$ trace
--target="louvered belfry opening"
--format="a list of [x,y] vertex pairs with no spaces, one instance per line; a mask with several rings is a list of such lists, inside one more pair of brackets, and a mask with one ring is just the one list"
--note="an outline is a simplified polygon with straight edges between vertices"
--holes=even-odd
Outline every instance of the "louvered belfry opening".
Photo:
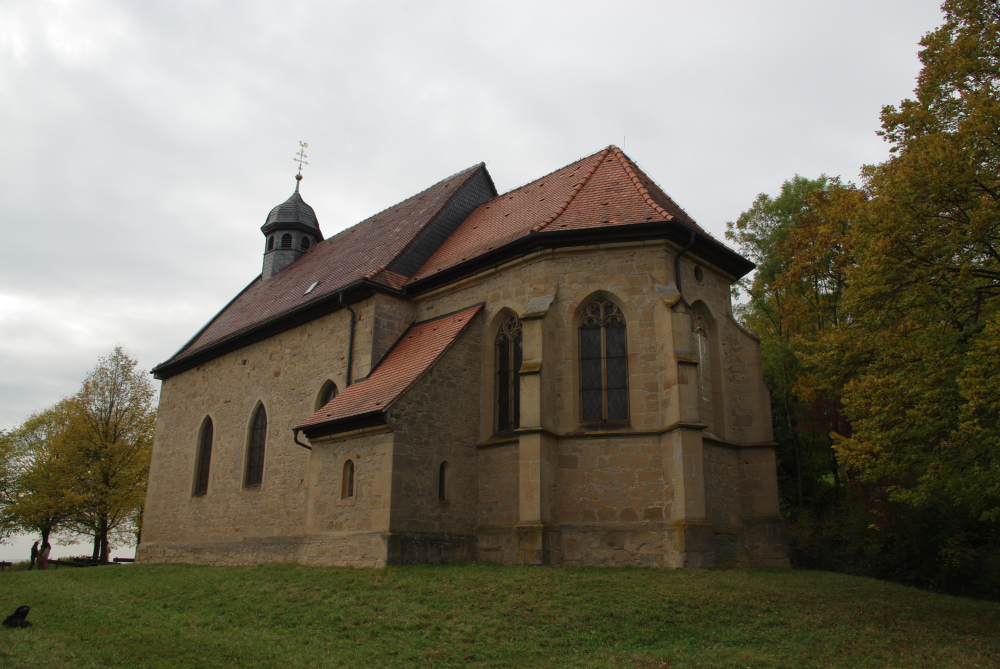
[[511,431],[519,427],[520,392],[519,372],[522,362],[522,330],[521,323],[515,315],[510,315],[504,319],[498,331],[495,343],[496,356],[495,365],[496,375],[495,388],[495,431],[499,433]]
[[281,242],[281,248],[292,248],[292,244],[293,240],[291,233],[286,233],[282,235]]
[[197,496],[207,494],[213,437],[213,423],[210,417],[206,417],[204,421],[199,440],[194,489],[193,494]]
[[581,406],[581,420],[585,423],[623,423],[628,421],[628,379],[626,333],[626,324],[624,316],[616,304],[607,300],[598,300],[587,306],[579,322],[580,338]]
[[300,248],[302,251],[307,250],[310,246],[310,241],[309,237],[305,236],[301,239]]
[[259,486],[262,482],[267,424],[267,416],[263,405],[259,405],[252,419],[247,455],[247,462],[245,480],[245,487]]

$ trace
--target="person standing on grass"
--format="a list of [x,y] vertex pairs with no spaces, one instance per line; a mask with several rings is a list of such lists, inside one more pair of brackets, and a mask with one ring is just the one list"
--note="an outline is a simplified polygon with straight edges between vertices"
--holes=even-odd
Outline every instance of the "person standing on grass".
[[50,554],[51,550],[50,544],[46,541],[43,545],[38,555],[39,565],[39,570],[47,570],[48,566],[48,558]]
[[32,570],[39,555],[38,541],[35,541],[31,548],[30,561],[29,570]]

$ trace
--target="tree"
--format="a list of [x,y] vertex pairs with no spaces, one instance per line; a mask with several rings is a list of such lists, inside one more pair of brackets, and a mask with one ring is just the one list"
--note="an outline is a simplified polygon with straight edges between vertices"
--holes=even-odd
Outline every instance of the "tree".
[[851,321],[847,331],[827,342],[816,360],[827,369],[827,389],[839,388],[854,433],[836,436],[839,457],[865,480],[885,486],[893,499],[918,507],[944,502],[966,517],[987,521],[1000,520],[1000,446],[995,399],[1000,377],[990,356],[995,352],[1000,296],[1000,7],[996,1],[949,0],[943,5],[945,24],[921,40],[923,66],[913,100],[883,108],[883,136],[891,143],[893,156],[884,163],[864,168],[864,186],[871,200],[868,212],[854,229],[861,240],[844,305]]
[[130,536],[137,530],[134,526],[145,498],[156,413],[154,403],[155,391],[147,376],[119,345],[110,354],[99,358],[97,366],[88,374],[81,389],[68,403],[68,427],[61,442],[65,457],[71,461],[77,477],[74,487],[84,500],[74,510],[69,526],[78,532],[94,536],[94,558],[107,563],[111,538]]
[[72,465],[65,456],[62,441],[68,422],[68,402],[64,400],[51,407],[31,416],[24,423],[0,437],[0,502],[3,506],[0,521],[6,535],[19,530],[40,533],[43,543],[69,519],[82,498],[74,489],[75,478]]
[[735,309],[746,325],[760,336],[765,380],[772,393],[772,409],[779,461],[793,466],[782,479],[794,479],[794,490],[783,495],[801,507],[827,476],[836,484],[838,471],[828,433],[841,424],[838,398],[810,395],[807,388],[796,385],[805,372],[802,354],[823,330],[839,325],[839,305],[846,285],[845,268],[851,264],[849,229],[853,215],[864,197],[856,188],[825,176],[812,180],[797,176],[783,183],[778,197],[759,194],[752,207],[728,225],[727,238],[736,242],[743,253],[758,264],[750,282],[741,282],[738,287],[751,298]]
[[46,540],[52,531],[87,535],[94,539],[94,558],[107,563],[112,539],[131,543],[138,530],[145,496],[155,420],[154,392],[151,382],[120,345],[108,355],[100,357],[77,394],[31,417],[15,429],[0,436],[0,532],[39,531]]

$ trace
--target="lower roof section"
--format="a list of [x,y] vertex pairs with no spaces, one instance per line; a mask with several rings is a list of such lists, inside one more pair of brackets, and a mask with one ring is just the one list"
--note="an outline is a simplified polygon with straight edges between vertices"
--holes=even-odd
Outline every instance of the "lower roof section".
[[471,321],[483,308],[483,304],[478,304],[453,313],[411,325],[395,343],[366,378],[348,387],[304,422],[293,429],[302,431],[311,439],[357,428],[359,418],[370,424],[384,421],[385,412],[434,365],[468,326]]

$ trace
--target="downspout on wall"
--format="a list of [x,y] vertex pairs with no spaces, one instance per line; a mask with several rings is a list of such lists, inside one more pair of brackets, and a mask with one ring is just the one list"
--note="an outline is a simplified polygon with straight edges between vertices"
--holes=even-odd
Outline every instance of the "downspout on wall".
[[348,311],[351,315],[349,333],[347,357],[346,387],[350,386],[352,382],[352,362],[353,344],[356,316],[354,310],[349,307],[344,300],[343,291],[340,294],[340,305]]
[[[675,282],[677,290],[681,300],[683,299],[681,276],[680,259],[693,245],[696,239],[696,233],[692,228],[690,231],[690,239],[686,245],[675,255]],[[687,304],[685,300],[683,304]]]
[[[356,313],[344,300],[343,292],[341,292],[339,298],[340,305],[349,312],[351,316],[348,340],[348,347],[346,363],[347,364],[346,379],[346,387],[350,386],[352,382],[352,363],[353,341],[356,318]],[[293,437],[294,443],[307,449],[312,450],[310,446],[298,440],[298,436],[302,429],[293,429]]]

